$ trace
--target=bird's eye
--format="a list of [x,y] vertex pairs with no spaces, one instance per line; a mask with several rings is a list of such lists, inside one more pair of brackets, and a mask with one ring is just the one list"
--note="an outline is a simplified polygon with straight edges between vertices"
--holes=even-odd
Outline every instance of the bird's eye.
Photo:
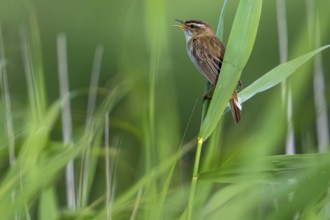
[[189,26],[190,28],[194,28],[197,27],[193,24],[190,24]]

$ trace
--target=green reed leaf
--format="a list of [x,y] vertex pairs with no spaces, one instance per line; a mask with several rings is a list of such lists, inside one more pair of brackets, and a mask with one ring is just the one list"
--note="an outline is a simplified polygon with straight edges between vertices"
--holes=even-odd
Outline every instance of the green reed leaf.
[[280,65],[271,70],[265,74],[253,83],[240,92],[239,95],[241,102],[244,102],[251,98],[256,94],[264,91],[269,89],[278,84],[283,80],[290,76],[293,73],[302,65],[314,56],[324,50],[330,47],[330,45],[327,45],[320,48],[314,50],[299,57],[287,62]]
[[229,38],[229,40],[221,72],[213,97],[213,99],[210,105],[209,110],[201,127],[199,135],[199,138],[203,140],[207,139],[211,134],[219,121],[231,95],[240,77],[242,70],[246,64],[251,53],[255,40],[258,28],[262,5],[262,0],[247,0],[245,1],[240,1]]

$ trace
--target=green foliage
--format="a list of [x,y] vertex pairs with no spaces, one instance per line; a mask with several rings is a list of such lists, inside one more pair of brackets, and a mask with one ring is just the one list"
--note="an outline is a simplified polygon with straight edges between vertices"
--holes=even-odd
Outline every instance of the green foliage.
[[314,56],[324,50],[330,47],[330,45],[327,45],[305,54],[295,59],[282,64],[271,70],[254,82],[238,94],[242,102],[244,102],[248,100],[258,93],[265,91],[269,89],[278,84],[287,78],[292,74],[302,65]]
[[[274,1],[249,0],[236,2],[228,0],[219,20],[218,35],[227,46],[222,72],[204,121],[199,125],[202,105],[199,98],[193,108],[195,97],[201,98],[203,83],[185,54],[183,35],[169,25],[175,18],[208,20],[211,24],[219,18],[220,3],[183,2],[146,0],[142,3],[133,1],[69,3],[58,1],[44,3],[33,1],[11,3],[0,0],[0,89],[0,219],[114,219],[295,219],[329,219],[330,153],[317,153],[316,131],[317,113],[314,108],[311,62],[316,55],[328,60],[329,32],[328,1],[319,0],[312,11],[321,19],[308,20],[309,28],[316,33],[307,33],[306,22],[301,18],[304,14],[304,3],[287,3],[289,35],[293,42],[288,45],[290,61],[278,65],[278,54],[274,52],[277,40],[277,34],[273,11]],[[287,79],[293,86],[293,112],[297,149],[301,154],[283,155],[287,126],[286,118],[278,85]],[[100,87],[96,90],[98,101],[90,123],[86,123],[86,106],[93,50],[101,41],[105,50],[101,71]],[[60,100],[58,94],[55,38],[60,30],[67,36],[69,81],[70,94]],[[244,105],[242,122],[238,125],[226,121],[228,100],[240,77],[247,86],[238,93]],[[63,144],[60,122],[61,107],[68,100],[72,106],[73,136],[70,144]],[[71,209],[67,204],[66,165],[73,160],[77,207]],[[320,22],[320,48],[312,47],[317,35],[316,21]],[[81,168],[88,162],[87,176],[82,175]],[[299,15],[299,25],[289,23]],[[329,70],[329,64],[324,62],[324,71]],[[109,124],[105,124],[106,115],[110,115]],[[78,189],[86,177],[85,187]],[[324,92],[327,96],[330,91],[326,87]],[[110,124],[109,132],[104,128]],[[325,74],[326,85],[329,80]]]
[[240,77],[242,71],[247,62],[252,50],[258,28],[262,5],[262,1],[254,0],[252,1],[243,1],[239,4],[235,18],[229,38],[229,40],[224,59],[220,76],[214,94],[213,100],[210,105],[207,115],[201,127],[199,138],[203,140],[208,138],[219,121],[221,116],[219,113],[223,112],[231,95]]

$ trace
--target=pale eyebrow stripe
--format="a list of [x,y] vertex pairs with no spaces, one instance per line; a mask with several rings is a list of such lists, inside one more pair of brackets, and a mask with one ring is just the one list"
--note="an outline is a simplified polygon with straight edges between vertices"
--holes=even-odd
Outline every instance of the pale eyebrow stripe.
[[196,26],[201,27],[206,27],[204,26],[206,25],[202,24],[195,23]]
[[205,25],[200,23],[190,22],[192,23],[187,23],[187,25],[191,25],[192,24],[197,26],[198,27],[203,27],[204,29]]

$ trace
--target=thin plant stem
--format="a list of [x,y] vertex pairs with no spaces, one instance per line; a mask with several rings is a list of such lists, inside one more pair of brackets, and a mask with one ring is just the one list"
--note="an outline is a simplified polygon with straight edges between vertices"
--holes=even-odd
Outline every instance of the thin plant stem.
[[136,219],[137,212],[141,202],[142,198],[143,188],[141,188],[138,192],[134,205],[134,206],[132,214],[130,218],[130,220],[132,220]]
[[[0,66],[0,85],[2,85],[3,95],[3,99],[5,111],[5,115],[6,129],[8,139],[9,157],[9,163],[10,167],[13,167],[16,162],[15,145],[15,136],[13,122],[12,111],[10,95],[9,88],[9,84],[7,76],[7,70],[5,66],[3,67]],[[1,24],[0,25],[0,61],[1,59],[5,60],[5,54],[4,43]],[[11,202],[15,203],[16,191],[14,190],[13,189],[11,197],[12,201]],[[17,220],[18,218],[18,213],[15,213],[15,215],[14,219]]]
[[[329,151],[329,130],[327,108],[327,103],[325,93],[326,90],[324,72],[323,66],[322,55],[318,54],[315,58],[314,67],[314,72],[313,85],[316,115],[316,129],[318,148],[319,152],[325,153]],[[306,7],[309,38],[310,43],[313,48],[318,48],[321,44],[320,39],[320,25],[318,13],[317,13],[314,0],[306,0]]]
[[[287,80],[283,80],[281,84],[282,86],[281,91],[282,89],[282,99],[283,107],[286,108],[287,125],[286,144],[285,150],[287,154],[294,154],[295,152],[294,131],[293,127],[292,112],[292,96],[290,84]],[[287,28],[286,9],[284,0],[277,0],[277,14],[278,28],[279,44],[280,62],[283,63],[287,61],[288,53],[288,37]]]
[[[5,114],[6,128],[8,140],[9,152],[9,159],[10,167],[14,165],[16,160],[15,149],[15,143],[14,130],[12,112],[11,101],[10,99],[9,86],[6,67],[4,66],[2,69],[0,66],[0,82],[2,85],[3,93],[3,97],[5,109]],[[3,38],[2,29],[0,23],[0,59],[6,60],[5,59],[5,54]]]
[[[187,218],[189,220],[191,219],[194,202],[197,186],[199,170],[201,155],[203,144],[203,138],[199,137],[198,136],[198,141],[196,153],[195,158],[193,173],[190,191],[188,203]],[[217,35],[221,40],[223,37],[224,18],[224,14],[227,3],[227,0],[225,0],[224,4],[223,4],[219,19],[219,22],[217,28]],[[201,124],[201,126],[207,113],[208,108],[210,103],[210,100],[205,100],[203,104],[202,115]],[[206,82],[205,91],[206,92],[210,90],[211,86],[212,86],[210,82]]]
[[112,182],[111,178],[110,159],[109,140],[109,112],[106,112],[105,117],[105,129],[104,133],[105,141],[105,166],[106,186],[106,215],[108,220],[110,220],[112,219],[111,214],[112,203],[111,198],[111,189],[112,187],[111,182]]
[[87,198],[88,183],[89,171],[91,157],[91,153],[92,137],[90,134],[93,127],[93,117],[96,105],[97,97],[97,90],[101,68],[103,56],[103,46],[100,45],[96,47],[91,76],[91,80],[88,99],[87,110],[86,122],[85,127],[85,134],[88,135],[88,139],[86,148],[83,152],[82,158],[83,159],[80,171],[79,184],[78,203],[79,207],[85,206]]
[[203,139],[199,138],[198,141],[197,149],[196,154],[196,158],[194,166],[193,175],[192,183],[193,181],[194,183],[196,179],[197,182],[199,167],[200,159],[201,151],[203,143]]
[[88,132],[92,123],[93,116],[95,109],[97,98],[97,91],[99,82],[99,78],[101,70],[101,67],[103,56],[104,47],[100,45],[98,45],[95,50],[95,54],[94,59],[91,76],[88,101],[87,112],[86,124],[85,128],[85,132]]
[[222,8],[219,19],[219,23],[218,23],[216,35],[217,35],[219,39],[223,39],[224,22],[224,14],[225,10],[228,0],[225,0],[223,5]]
[[195,159],[194,168],[193,173],[192,180],[189,197],[188,204],[188,206],[187,219],[191,219],[192,215],[192,212],[194,203],[194,199],[196,191],[198,178],[199,168],[200,161],[202,148],[203,143],[203,139],[199,138],[198,137],[198,142]]
[[[67,58],[67,53],[66,38],[64,34],[59,34],[57,38],[58,62],[60,89],[60,93],[61,99],[65,100],[62,106],[62,121],[63,141],[64,145],[70,147],[72,140],[72,118],[70,101],[66,97],[69,93],[68,67]],[[74,163],[72,159],[66,166],[66,180],[67,200],[67,204],[69,209],[75,209],[76,205],[75,185],[74,176]]]
[[36,90],[37,86],[35,86],[36,80],[33,78],[35,77],[33,73],[34,73],[32,62],[31,51],[28,42],[27,32],[25,27],[21,27],[20,33],[21,43],[21,47],[23,63],[24,71],[26,79],[28,91],[29,100],[31,111],[31,115],[33,119],[33,122],[38,123],[40,123],[42,115],[41,106],[40,108],[39,101],[37,96],[37,92]]
[[[326,93],[325,92],[326,90],[324,73],[322,55],[318,54],[315,58],[314,65],[314,76],[313,80],[314,100],[315,107],[316,113],[316,130],[318,150],[319,152],[324,153],[329,151],[329,129],[327,109]],[[315,6],[316,6],[315,0],[306,0],[306,7],[309,38],[310,44],[314,47],[320,47],[321,43],[321,35],[320,22],[318,14],[318,11]],[[330,215],[330,204],[328,201],[321,212],[320,218],[325,218]],[[327,197],[330,193],[330,187],[327,191]]]
[[[320,54],[315,57],[314,72],[314,90],[315,108],[317,113],[316,120],[316,128],[317,132],[318,148],[319,152],[326,153],[324,152],[329,152],[329,144],[330,140],[329,135],[329,129],[327,109],[327,101],[325,93],[326,89],[323,65],[322,57]],[[318,36],[319,34],[319,27],[316,32]],[[316,39],[319,40],[319,35]]]

